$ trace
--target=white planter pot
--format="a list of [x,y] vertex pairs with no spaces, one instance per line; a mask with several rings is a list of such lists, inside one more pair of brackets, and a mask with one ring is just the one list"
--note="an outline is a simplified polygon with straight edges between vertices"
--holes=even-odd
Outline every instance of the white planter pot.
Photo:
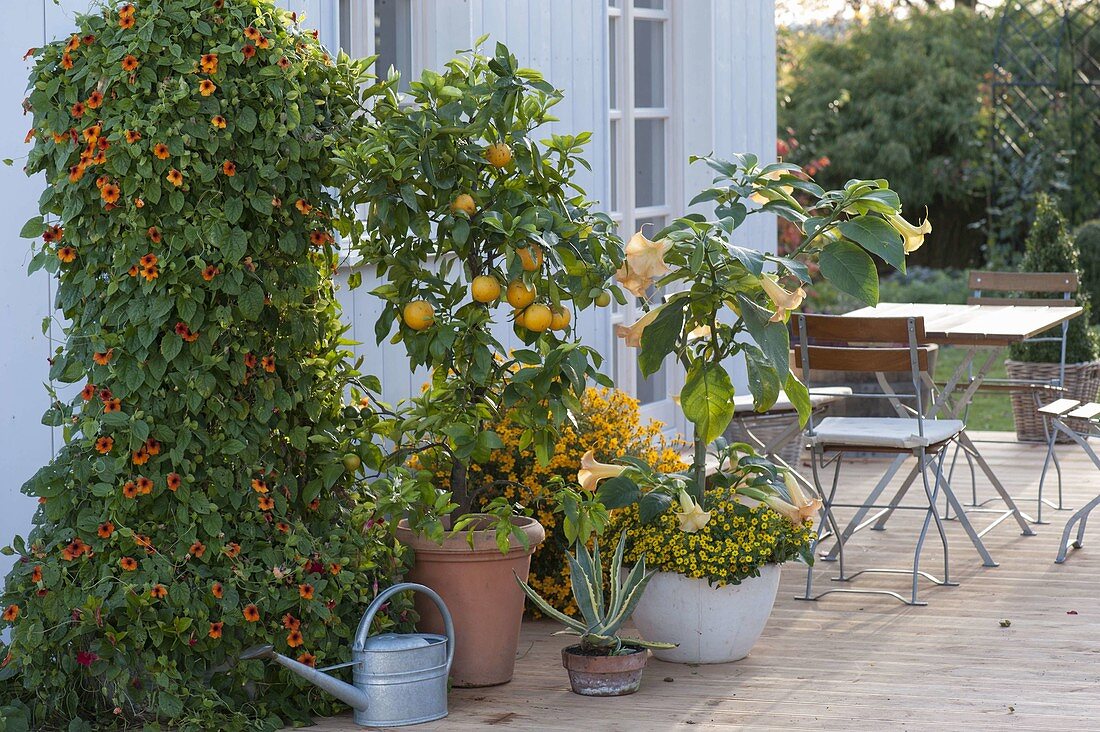
[[763,631],[775,601],[780,577],[780,565],[770,564],[763,566],[759,577],[747,579],[740,584],[714,588],[704,579],[689,578],[677,573],[659,572],[653,576],[633,613],[633,621],[644,639],[679,643],[675,649],[651,651],[657,659],[670,662],[699,664],[722,663],[737,661],[747,656]]

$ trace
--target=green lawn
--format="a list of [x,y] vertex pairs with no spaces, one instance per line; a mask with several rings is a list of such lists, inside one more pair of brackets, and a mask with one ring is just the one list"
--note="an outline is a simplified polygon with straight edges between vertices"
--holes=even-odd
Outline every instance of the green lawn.
[[[985,393],[979,392],[972,402],[966,419],[967,427],[972,430],[989,430],[1010,431],[1014,430],[1010,399],[1008,393]],[[949,378],[966,353],[965,349],[954,347],[942,347],[938,355],[935,377],[938,382],[942,382]],[[1006,377],[1003,361],[997,361],[986,376],[990,378],[1002,378]],[[979,351],[978,361],[985,355]]]

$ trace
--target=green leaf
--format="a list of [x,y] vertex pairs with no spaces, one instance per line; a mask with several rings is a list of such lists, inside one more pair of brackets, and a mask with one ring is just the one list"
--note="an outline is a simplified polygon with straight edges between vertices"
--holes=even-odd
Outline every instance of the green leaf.
[[243,317],[249,320],[256,320],[260,315],[263,309],[264,303],[264,294],[262,288],[257,284],[254,283],[246,289],[241,294],[238,301],[238,307]]
[[230,197],[226,200],[225,209],[226,220],[231,224],[236,224],[240,219],[243,213],[244,207],[243,201],[237,197]]
[[171,362],[180,352],[184,343],[180,337],[173,335],[165,335],[162,339],[160,349],[162,355],[166,362]]
[[596,493],[596,499],[608,509],[622,508],[631,505],[639,500],[642,496],[641,490],[633,480],[621,475],[601,481]]
[[28,220],[23,226],[19,235],[22,238],[33,239],[42,235],[45,230],[45,225],[42,216],[37,216]]
[[651,491],[643,496],[639,502],[639,516],[641,523],[646,524],[651,522],[668,509],[672,503],[672,498],[667,494],[656,491]]
[[696,436],[708,444],[722,434],[732,419],[734,412],[733,398],[734,390],[728,374],[722,367],[700,360],[689,371],[683,388],[680,395],[682,408],[685,416],[694,426]]
[[847,241],[831,242],[824,247],[819,256],[820,273],[842,291],[856,298],[870,306],[875,306],[879,300],[878,277],[873,260],[863,249]]
[[256,127],[258,119],[255,111],[250,107],[244,107],[240,112],[237,119],[237,125],[240,130],[246,133],[252,132]]
[[738,294],[737,299],[740,304],[742,317],[750,335],[767,358],[778,375],[780,383],[784,382],[789,369],[789,333],[785,324],[780,322],[770,322],[770,312],[742,294]]
[[221,450],[222,453],[228,455],[234,455],[243,452],[246,448],[246,444],[238,439],[232,438],[222,443]]
[[784,388],[787,397],[796,408],[800,421],[800,425],[804,426],[809,418],[812,407],[809,392],[806,387],[793,372],[788,375]]
[[871,253],[875,254],[896,269],[905,272],[905,253],[902,236],[881,217],[864,215],[840,223],[837,228],[843,236],[855,242]]
[[644,328],[641,338],[641,345],[638,355],[638,365],[643,375],[648,376],[658,371],[667,355],[673,352],[683,329],[685,317],[685,308],[689,301],[685,298],[665,305],[650,324]]
[[776,370],[761,350],[746,343],[743,349],[745,353],[749,388],[754,398],[755,408],[762,413],[774,405],[778,398],[782,383]]

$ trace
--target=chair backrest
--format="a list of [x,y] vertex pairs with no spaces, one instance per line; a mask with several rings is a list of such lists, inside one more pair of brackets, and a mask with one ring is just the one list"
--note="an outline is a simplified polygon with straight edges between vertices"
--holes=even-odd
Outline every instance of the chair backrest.
[[[914,402],[907,411],[917,418],[919,434],[923,435],[924,404],[923,393],[933,347],[927,344],[924,321],[921,317],[867,317],[818,315],[799,313],[792,320],[792,332],[797,341],[794,347],[794,368],[801,369],[803,380],[812,392],[811,369],[847,372],[874,372],[878,374],[893,372],[909,372],[912,385],[912,393],[886,392],[884,379],[880,377],[878,382],[885,387],[883,393],[852,393],[852,398],[888,399],[900,410],[902,400]],[[807,429],[813,434],[813,416]]]
[[[972,292],[967,304],[990,305],[1033,305],[1053,307],[1076,305],[1074,297],[1079,287],[1079,275],[1072,272],[1048,273],[1010,272],[971,270],[968,276],[968,287]],[[1061,295],[1061,298],[1049,297],[1004,297],[1003,293],[1047,293]],[[1001,293],[1001,295],[990,295],[986,293]]]

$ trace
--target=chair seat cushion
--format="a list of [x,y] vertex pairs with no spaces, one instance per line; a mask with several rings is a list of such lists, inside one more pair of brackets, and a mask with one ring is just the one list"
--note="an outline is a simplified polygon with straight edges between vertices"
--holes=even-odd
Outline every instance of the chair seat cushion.
[[954,438],[965,428],[964,422],[957,420],[924,420],[924,437],[919,436],[917,419],[910,418],[844,417],[827,417],[816,425],[811,441],[822,445],[905,449],[938,444]]
[[[852,394],[852,389],[848,387],[823,387],[810,390],[810,402],[813,409],[819,408],[840,400]],[[734,396],[735,413],[737,414],[754,411],[754,397],[750,394]],[[780,391],[777,401],[766,413],[789,411],[795,411],[795,407],[784,391]]]

